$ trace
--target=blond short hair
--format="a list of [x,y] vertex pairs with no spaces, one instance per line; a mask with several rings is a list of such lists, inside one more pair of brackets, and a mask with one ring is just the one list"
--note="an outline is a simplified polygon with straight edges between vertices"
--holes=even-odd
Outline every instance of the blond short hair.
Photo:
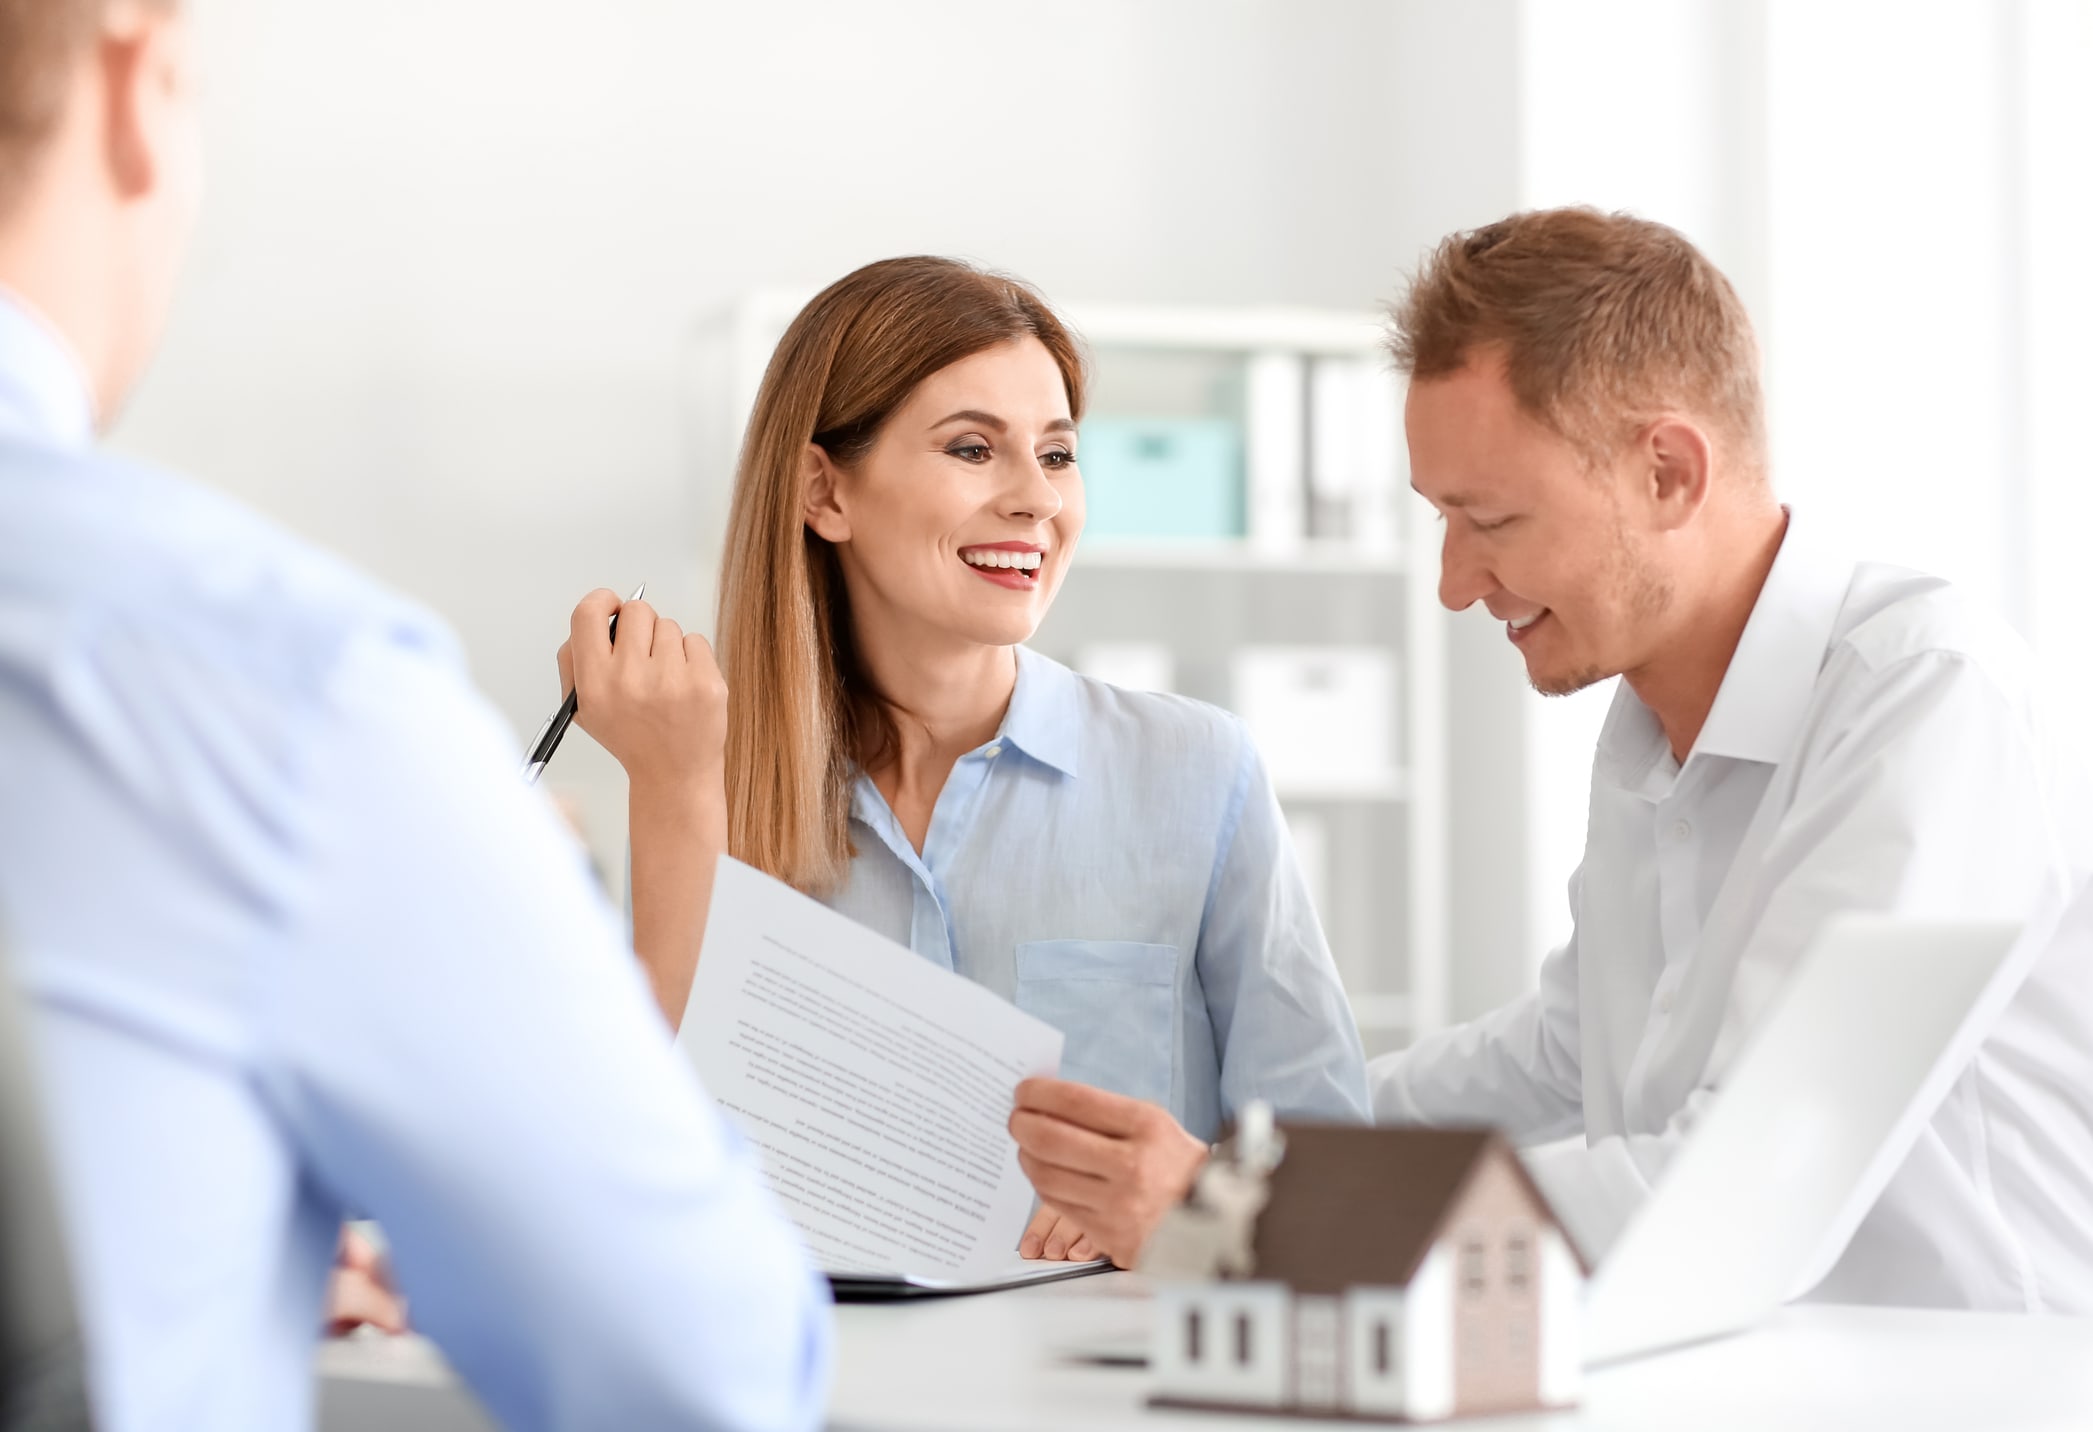
[[1681,410],[1709,424],[1748,468],[1764,469],[1765,432],[1758,346],[1745,308],[1728,279],[1684,236],[1664,225],[1625,214],[1578,207],[1525,212],[1443,240],[1428,258],[1393,311],[1389,347],[1399,369],[1414,379],[1447,377],[1483,354],[1501,354],[1512,391],[1521,408],[1575,445],[1595,464],[1608,459],[1642,422],[1664,410]]

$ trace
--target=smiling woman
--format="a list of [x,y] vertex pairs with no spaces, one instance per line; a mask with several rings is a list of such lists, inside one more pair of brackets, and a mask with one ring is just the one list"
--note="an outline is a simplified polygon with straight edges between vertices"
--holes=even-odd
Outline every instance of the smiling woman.
[[[681,1014],[703,924],[709,830],[734,854],[1030,1011],[1063,1031],[1065,1076],[1150,1105],[1192,1156],[1252,1097],[1297,1116],[1362,1120],[1366,1101],[1360,1044],[1262,763],[1239,721],[1205,704],[1090,681],[1026,649],[1064,579],[1084,529],[1084,495],[1077,454],[1085,371],[1075,340],[1031,288],[953,260],[908,257],[860,268],[815,298],[787,329],[763,378],[741,458],[722,569],[719,659],[733,696],[716,689],[708,650],[647,613],[609,652],[602,611],[585,604],[574,629],[600,667],[623,663],[626,680],[580,681],[582,721],[633,773],[634,939],[672,1018]],[[1090,1257],[1083,1227],[1046,1207],[1025,1240],[1030,1255]]]

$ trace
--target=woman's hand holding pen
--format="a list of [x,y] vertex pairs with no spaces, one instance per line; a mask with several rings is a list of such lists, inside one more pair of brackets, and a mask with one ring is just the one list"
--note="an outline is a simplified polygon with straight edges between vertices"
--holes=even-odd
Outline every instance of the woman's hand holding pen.
[[[728,691],[708,641],[656,613],[646,601],[622,601],[614,591],[598,589],[582,599],[573,612],[570,639],[557,652],[561,687],[577,692],[576,722],[616,758],[635,784],[693,794],[723,780]],[[609,636],[609,617],[618,616],[617,641]]]
[[[573,613],[569,640],[557,652],[562,687],[576,692],[576,721],[617,759],[628,775],[634,948],[646,970],[657,1002],[672,1029],[681,1025],[695,973],[716,866],[728,846],[724,766],[729,692],[709,644],[641,601],[624,601],[606,588],[585,596]],[[619,616],[615,644],[608,628],[613,612]]]

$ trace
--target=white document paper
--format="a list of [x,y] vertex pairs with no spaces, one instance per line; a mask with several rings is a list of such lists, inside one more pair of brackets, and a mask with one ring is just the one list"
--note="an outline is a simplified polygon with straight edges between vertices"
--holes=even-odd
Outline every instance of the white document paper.
[[1016,1084],[1025,1077],[1057,1073],[1064,1039],[1058,1030],[740,862],[721,859],[700,960],[679,1041],[708,1090],[758,1148],[772,1187],[798,1225],[819,1267],[832,1274],[899,1274],[927,1285],[989,1285],[1069,1271],[1068,1263],[1028,1264],[1015,1253],[1034,1201],[1006,1128]]

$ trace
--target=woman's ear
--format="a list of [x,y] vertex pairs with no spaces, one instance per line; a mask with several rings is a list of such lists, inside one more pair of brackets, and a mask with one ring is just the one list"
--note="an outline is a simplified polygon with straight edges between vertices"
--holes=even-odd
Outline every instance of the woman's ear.
[[803,451],[800,466],[804,524],[819,536],[832,543],[842,543],[850,540],[850,524],[841,504],[835,465],[826,450],[817,444],[809,442]]

